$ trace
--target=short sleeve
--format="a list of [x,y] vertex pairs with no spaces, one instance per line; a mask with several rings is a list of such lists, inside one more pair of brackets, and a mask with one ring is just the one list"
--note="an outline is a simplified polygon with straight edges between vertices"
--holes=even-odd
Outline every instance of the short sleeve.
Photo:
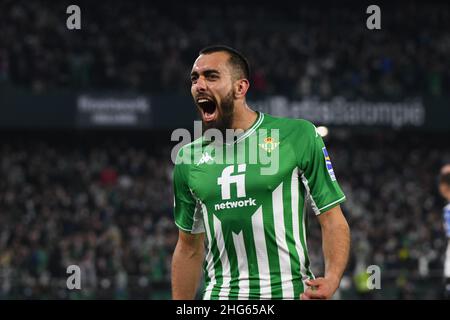
[[189,164],[186,164],[181,161],[183,149],[180,149],[174,169],[173,174],[174,205],[174,216],[175,224],[182,230],[189,233],[199,233],[204,232],[203,223],[201,213],[201,208],[197,202],[189,186]]
[[315,126],[310,122],[303,120],[301,124],[303,128],[301,132],[302,137],[298,140],[302,142],[298,146],[299,150],[295,150],[299,155],[299,167],[302,181],[306,189],[310,196],[311,203],[316,216],[327,211],[345,201],[345,196],[337,181],[330,157],[322,138],[318,133]]

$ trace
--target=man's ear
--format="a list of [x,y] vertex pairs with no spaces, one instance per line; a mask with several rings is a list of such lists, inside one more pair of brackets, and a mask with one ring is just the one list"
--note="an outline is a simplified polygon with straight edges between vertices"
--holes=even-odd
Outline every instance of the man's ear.
[[250,85],[248,80],[246,79],[240,79],[234,82],[234,95],[236,99],[240,98],[245,97]]

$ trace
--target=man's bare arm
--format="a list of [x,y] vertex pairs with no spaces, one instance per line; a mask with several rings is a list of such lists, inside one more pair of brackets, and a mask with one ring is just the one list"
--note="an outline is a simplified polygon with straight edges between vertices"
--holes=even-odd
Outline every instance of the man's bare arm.
[[200,234],[189,234],[180,230],[177,244],[172,259],[172,296],[174,300],[189,300],[194,299],[200,281],[202,265],[204,260],[204,233]]
[[323,278],[318,278],[307,282],[308,285],[314,288],[314,290],[310,288],[302,295],[302,299],[327,299],[331,298],[339,286],[340,281],[347,264],[350,250],[350,232],[348,224],[339,205],[327,211],[318,216],[322,231],[322,246],[325,263],[325,274]]
[[322,244],[325,263],[325,278],[335,279],[339,283],[347,264],[349,255],[350,245],[350,232],[348,224],[339,205],[324,213],[319,216],[319,221],[321,225],[322,233]]

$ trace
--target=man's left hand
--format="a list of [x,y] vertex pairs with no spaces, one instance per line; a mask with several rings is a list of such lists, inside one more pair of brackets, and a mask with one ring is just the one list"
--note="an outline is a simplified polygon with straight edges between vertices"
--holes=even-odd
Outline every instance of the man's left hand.
[[319,277],[319,278],[308,280],[305,283],[309,286],[307,289],[300,297],[301,300],[322,299],[331,299],[333,295],[337,289],[339,285],[339,280],[331,278],[327,278]]

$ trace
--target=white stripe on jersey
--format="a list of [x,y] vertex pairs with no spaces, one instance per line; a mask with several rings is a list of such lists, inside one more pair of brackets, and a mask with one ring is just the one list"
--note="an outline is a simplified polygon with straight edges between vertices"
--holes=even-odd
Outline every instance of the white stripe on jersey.
[[271,283],[270,274],[269,261],[264,230],[264,222],[263,218],[262,205],[257,210],[252,216],[252,226],[253,232],[254,246],[256,251],[260,289],[260,299],[271,299]]
[[272,194],[273,209],[274,219],[274,228],[276,241],[278,250],[280,269],[280,273],[282,285],[283,299],[294,299],[294,290],[292,280],[291,264],[290,260],[290,256],[286,240],[286,235],[284,214],[283,205],[283,182],[275,190]]
[[214,230],[215,235],[220,258],[222,265],[222,274],[223,280],[222,287],[219,294],[219,299],[223,300],[224,299],[228,299],[228,295],[230,291],[231,272],[229,258],[225,247],[225,243],[223,235],[221,223],[219,219],[213,214]]
[[[301,175],[301,179],[306,191],[305,198],[305,202],[306,202],[308,198],[311,202],[311,206],[315,214],[318,215],[320,214],[320,211],[315,202],[311,194],[308,181],[306,177],[302,171]],[[303,230],[305,230],[304,228]]]
[[249,280],[249,275],[247,255],[242,231],[238,234],[232,233],[233,241],[236,252],[237,259],[238,263],[239,275],[239,289],[238,300],[248,300],[250,291]]
[[206,256],[207,266],[206,268],[210,279],[210,281],[206,289],[205,288],[205,293],[203,299],[207,300],[211,299],[211,291],[214,286],[216,283],[215,272],[214,267],[212,249],[211,251],[212,243],[212,239],[210,231],[208,216],[207,210],[206,206],[202,203],[201,204],[203,213],[203,217],[208,243],[208,251]]
[[[291,182],[291,202],[293,227],[293,231],[295,246],[300,261],[300,272],[302,279],[306,276],[305,257],[305,253],[301,243],[300,236],[300,231],[299,212],[298,208],[299,204],[299,181],[298,170],[299,169],[295,168],[292,173]],[[307,214],[304,210],[303,215]],[[304,283],[304,289],[305,287],[304,280],[301,281]]]

